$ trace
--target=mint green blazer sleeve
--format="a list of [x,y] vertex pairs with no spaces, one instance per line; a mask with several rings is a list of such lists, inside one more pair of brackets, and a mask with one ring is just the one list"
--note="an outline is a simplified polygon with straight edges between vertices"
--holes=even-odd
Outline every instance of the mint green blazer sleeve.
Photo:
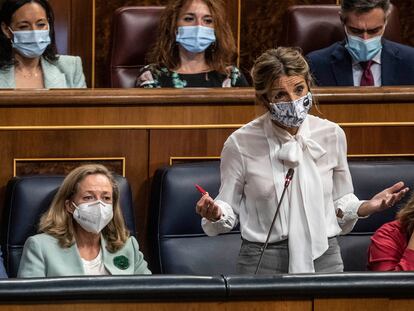
[[[40,63],[42,68],[45,88],[47,89],[60,88],[86,88],[86,84],[82,64],[81,58],[77,56],[59,55],[58,59],[54,62],[50,62],[43,58],[40,58]],[[0,70],[0,88],[15,88],[15,84],[14,65],[5,69]]]
[[75,56],[74,59],[74,70],[72,78],[72,81],[70,81],[71,87],[74,88],[86,88],[86,84],[84,75],[83,71],[82,62],[81,58],[79,56]]
[[151,272],[148,268],[147,262],[144,260],[144,256],[142,252],[139,250],[139,246],[137,240],[133,237],[131,237],[133,247],[136,254],[134,266],[134,274],[151,274]]
[[59,55],[58,60],[50,64],[46,59],[41,58],[41,64],[44,75],[44,80],[45,88],[49,89],[58,88],[86,88],[85,78],[83,72],[81,57],[75,56],[63,55]]
[[45,264],[43,255],[40,247],[37,242],[36,238],[33,236],[27,239],[25,243],[22,255],[18,272],[18,277],[46,277]]

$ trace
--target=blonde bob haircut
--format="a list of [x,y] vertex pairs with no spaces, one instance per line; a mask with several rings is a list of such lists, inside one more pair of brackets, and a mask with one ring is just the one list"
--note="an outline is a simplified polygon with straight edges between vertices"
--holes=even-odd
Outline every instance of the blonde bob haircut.
[[313,80],[311,76],[309,66],[304,57],[303,57],[299,48],[285,47],[279,47],[275,49],[270,49],[266,51],[260,56],[256,60],[251,71],[256,98],[259,103],[266,105],[269,101],[268,95],[269,95],[275,81],[284,76],[299,76],[303,77],[309,88],[313,85]]
[[91,175],[100,174],[106,176],[109,180],[112,186],[113,192],[113,218],[109,223],[102,231],[102,235],[105,239],[107,243],[107,248],[109,252],[115,252],[123,247],[129,236],[129,232],[126,228],[119,201],[119,192],[118,185],[110,171],[105,166],[96,164],[88,164],[76,168],[67,175],[55,196],[47,212],[41,217],[39,225],[39,232],[44,232],[58,239],[59,245],[63,248],[67,248],[71,246],[75,243],[74,225],[74,220],[72,214],[68,212],[65,206],[65,202],[72,199],[77,192],[79,187],[79,183],[84,180],[86,176]]
[[396,217],[400,222],[402,227],[405,231],[407,235],[407,239],[409,240],[414,230],[414,195],[413,193],[408,201],[401,210],[397,213],[397,217]]
[[[171,70],[178,68],[180,64],[179,50],[176,42],[177,24],[181,10],[185,5],[194,0],[171,0],[166,7],[161,16],[158,31],[158,38],[153,48],[148,55],[148,61],[160,67],[164,66]],[[235,41],[229,24],[226,19],[224,6],[222,0],[202,0],[208,7],[212,16],[216,39],[215,43],[211,44],[205,52],[206,63],[213,69],[221,73],[226,74],[229,66],[233,65],[237,57],[237,51]]]

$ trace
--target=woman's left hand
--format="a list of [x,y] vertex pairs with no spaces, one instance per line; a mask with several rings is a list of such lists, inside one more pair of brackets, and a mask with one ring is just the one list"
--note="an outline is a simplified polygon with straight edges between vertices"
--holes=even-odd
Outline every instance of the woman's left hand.
[[392,186],[383,190],[377,194],[370,200],[365,202],[359,207],[358,212],[358,216],[363,217],[371,215],[371,214],[385,210],[391,207],[396,203],[402,199],[409,190],[409,188],[405,187],[404,183],[401,181]]

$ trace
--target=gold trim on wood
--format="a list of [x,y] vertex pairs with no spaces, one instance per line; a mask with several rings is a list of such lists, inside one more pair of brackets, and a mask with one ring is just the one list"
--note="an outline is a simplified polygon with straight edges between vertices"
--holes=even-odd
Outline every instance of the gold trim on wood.
[[388,157],[413,157],[414,159],[414,154],[350,154],[346,156],[349,158],[368,158],[383,157],[381,158]]
[[240,47],[241,41],[241,0],[239,0],[238,3],[238,10],[237,19],[238,17],[237,24],[237,67],[240,68],[240,57],[241,45]]
[[378,126],[387,127],[391,127],[410,126],[414,126],[414,122],[346,122],[344,123],[338,123],[339,126],[344,127],[380,127]]
[[95,66],[96,52],[95,48],[96,40],[96,1],[94,0],[92,2],[93,7],[92,8],[92,49],[91,54],[92,52],[91,59],[91,88],[95,88]]
[[[206,160],[219,160],[221,156],[170,156],[169,160],[169,164],[170,166],[174,164],[174,161],[179,161],[179,160],[183,161]],[[414,154],[349,154],[348,153],[347,158],[375,158],[396,157],[413,157],[414,160]]]
[[[54,125],[24,126],[0,126],[0,131],[3,130],[120,130],[124,129],[129,130],[133,129],[144,130],[155,130],[159,129],[163,130],[174,129],[236,129],[245,125],[245,123],[241,124],[209,124],[179,125],[175,124],[169,125]],[[338,123],[339,126],[344,127],[400,127],[405,126],[410,127],[414,126],[414,122],[347,122],[345,123]]]
[[175,156],[171,157],[170,156],[169,163],[170,166],[174,164],[174,161],[181,160],[187,161],[200,160],[215,160],[220,159],[220,156],[204,156],[192,157],[186,156],[178,157]]
[[122,176],[125,177],[126,171],[126,158],[124,157],[92,157],[90,158],[14,158],[13,161],[13,177],[16,177],[17,167],[17,162],[30,161],[35,162],[48,161],[52,162],[53,161],[103,161],[117,160],[121,160],[122,162]]
[[47,125],[33,126],[0,126],[0,131],[3,130],[121,130],[123,129],[128,130],[135,129],[139,130],[170,129],[228,129],[239,128],[246,124],[209,124],[207,125],[63,125],[51,126]]

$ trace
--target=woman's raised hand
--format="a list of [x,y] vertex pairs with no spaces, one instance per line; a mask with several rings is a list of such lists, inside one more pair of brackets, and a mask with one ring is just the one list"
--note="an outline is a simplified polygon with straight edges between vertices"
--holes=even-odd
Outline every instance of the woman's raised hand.
[[214,200],[210,197],[208,193],[205,193],[200,199],[197,203],[196,208],[196,212],[203,217],[211,221],[217,221],[221,218],[222,214],[221,208],[216,204],[215,204]]

